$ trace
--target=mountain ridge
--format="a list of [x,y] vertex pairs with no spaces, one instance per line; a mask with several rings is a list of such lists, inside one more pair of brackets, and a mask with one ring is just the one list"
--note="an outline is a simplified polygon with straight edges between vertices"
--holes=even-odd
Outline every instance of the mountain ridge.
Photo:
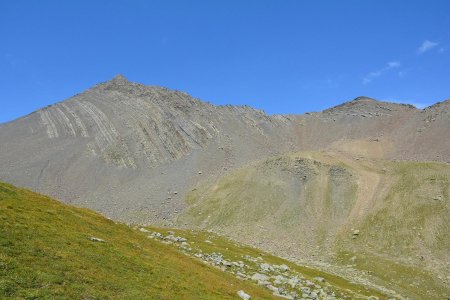
[[418,108],[411,104],[405,103],[400,103],[382,100],[380,100],[366,96],[358,96],[351,100],[346,101],[340,104],[314,112],[277,114],[268,114],[262,109],[255,108],[246,104],[240,105],[229,104],[217,105],[211,103],[192,96],[186,92],[162,86],[152,85],[148,85],[141,83],[130,81],[122,74],[119,73],[111,79],[94,85],[80,93],[73,96],[38,109],[25,115],[12,120],[0,123],[0,126],[5,124],[10,123],[34,113],[38,111],[70,100],[78,95],[97,90],[113,90],[125,92],[135,91],[136,92],[141,91],[141,92],[153,90],[163,92],[170,92],[177,93],[188,96],[190,99],[204,103],[218,108],[221,107],[238,107],[249,108],[253,110],[259,111],[269,116],[302,116],[306,114],[326,112],[338,108],[349,106],[363,102],[369,102],[381,104],[397,105],[416,109],[421,111],[441,106],[450,103],[450,99],[439,101],[422,109]]
[[[327,150],[340,151],[352,156],[362,156],[392,159],[450,161],[450,136],[446,126],[447,119],[445,102],[429,109],[419,110],[407,105],[387,103],[366,97],[361,97],[321,112],[299,115],[270,115],[247,106],[216,106],[192,97],[182,92],[130,82],[122,74],[65,100],[44,108],[14,121],[0,125],[0,163],[8,167],[0,170],[0,180],[27,187],[62,200],[95,209],[111,217],[133,222],[168,222],[184,209],[183,197],[191,187],[208,178],[214,179],[253,161],[289,152]],[[178,191],[176,196],[169,194]]]

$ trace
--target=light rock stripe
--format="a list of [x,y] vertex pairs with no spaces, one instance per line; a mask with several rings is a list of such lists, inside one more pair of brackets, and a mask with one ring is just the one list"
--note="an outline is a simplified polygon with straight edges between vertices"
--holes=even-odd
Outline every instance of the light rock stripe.
[[81,132],[81,136],[84,137],[89,137],[85,126],[80,118],[69,106],[64,103],[59,104],[72,116],[75,121],[77,129],[79,129]]
[[114,162],[120,166],[126,167],[137,168],[134,160],[131,156],[129,152],[128,146],[124,143],[120,142],[120,138],[119,134],[113,125],[108,119],[106,115],[97,107],[92,103],[85,101],[77,101],[80,107],[86,111],[94,121],[100,131],[101,140],[98,144],[102,152],[109,146],[113,145],[113,146],[118,148],[122,152],[122,156],[118,159],[114,159]]
[[76,132],[70,120],[62,110],[57,106],[55,106],[53,110],[57,112],[56,117],[60,123],[64,124],[67,128],[72,136],[75,137],[76,137]]
[[55,138],[59,137],[58,133],[57,128],[54,122],[51,118],[48,112],[48,109],[44,109],[39,111],[40,116],[42,121],[46,127],[47,134],[49,138]]
[[77,101],[79,105],[93,120],[96,124],[105,143],[103,143],[102,147],[103,149],[107,146],[114,143],[115,139],[119,135],[117,135],[115,130],[111,130],[112,126],[108,126],[104,123],[107,119],[104,113],[101,111],[94,105],[89,102],[85,102]]

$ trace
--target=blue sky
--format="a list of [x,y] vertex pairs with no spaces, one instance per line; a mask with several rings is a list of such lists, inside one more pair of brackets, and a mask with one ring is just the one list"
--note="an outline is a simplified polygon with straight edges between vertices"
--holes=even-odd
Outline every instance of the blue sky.
[[361,95],[424,106],[450,98],[450,1],[279,1],[249,0],[230,1],[111,1],[41,1],[0,0],[0,122],[9,121],[52,103],[63,100],[121,72],[130,80],[151,85],[159,85],[188,92],[195,97],[217,104],[247,104],[271,113],[298,113],[321,110]]

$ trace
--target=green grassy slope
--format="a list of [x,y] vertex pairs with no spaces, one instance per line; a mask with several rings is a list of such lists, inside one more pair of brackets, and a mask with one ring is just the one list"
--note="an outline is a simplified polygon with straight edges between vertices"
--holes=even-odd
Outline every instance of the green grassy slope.
[[[238,290],[243,290],[257,299],[274,299],[271,293],[251,283],[238,280],[233,276],[188,257],[169,246],[150,239],[125,225],[115,223],[91,211],[68,206],[43,196],[5,184],[0,183],[0,299],[29,299],[236,299]],[[91,241],[92,236],[101,239],[106,242]]]
[[449,188],[450,168],[448,164],[438,163],[397,162],[369,159],[355,159],[332,153],[299,153],[267,159],[237,170],[214,182],[205,183],[193,189],[186,199],[190,209],[179,217],[179,225],[192,224],[198,228],[210,229],[238,240],[299,261],[319,265],[323,264],[341,274],[353,276],[356,270],[361,278],[416,299],[441,299],[450,295],[449,281],[450,277],[450,199]]

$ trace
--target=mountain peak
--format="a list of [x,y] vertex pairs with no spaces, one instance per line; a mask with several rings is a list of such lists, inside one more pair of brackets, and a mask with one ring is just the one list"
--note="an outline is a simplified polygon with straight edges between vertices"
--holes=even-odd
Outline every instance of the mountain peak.
[[359,96],[357,97],[351,101],[370,101],[379,102],[379,101],[373,98],[372,98],[365,96]]
[[97,88],[108,90],[129,90],[134,88],[138,86],[140,86],[140,84],[134,83],[130,81],[122,74],[118,74],[110,80],[99,84],[94,87]]
[[118,82],[116,83],[123,82],[129,82],[126,77],[122,74],[117,74],[114,78],[109,81],[112,82]]
[[107,84],[120,86],[129,85],[131,83],[125,76],[121,74],[118,74],[110,80],[105,83]]

